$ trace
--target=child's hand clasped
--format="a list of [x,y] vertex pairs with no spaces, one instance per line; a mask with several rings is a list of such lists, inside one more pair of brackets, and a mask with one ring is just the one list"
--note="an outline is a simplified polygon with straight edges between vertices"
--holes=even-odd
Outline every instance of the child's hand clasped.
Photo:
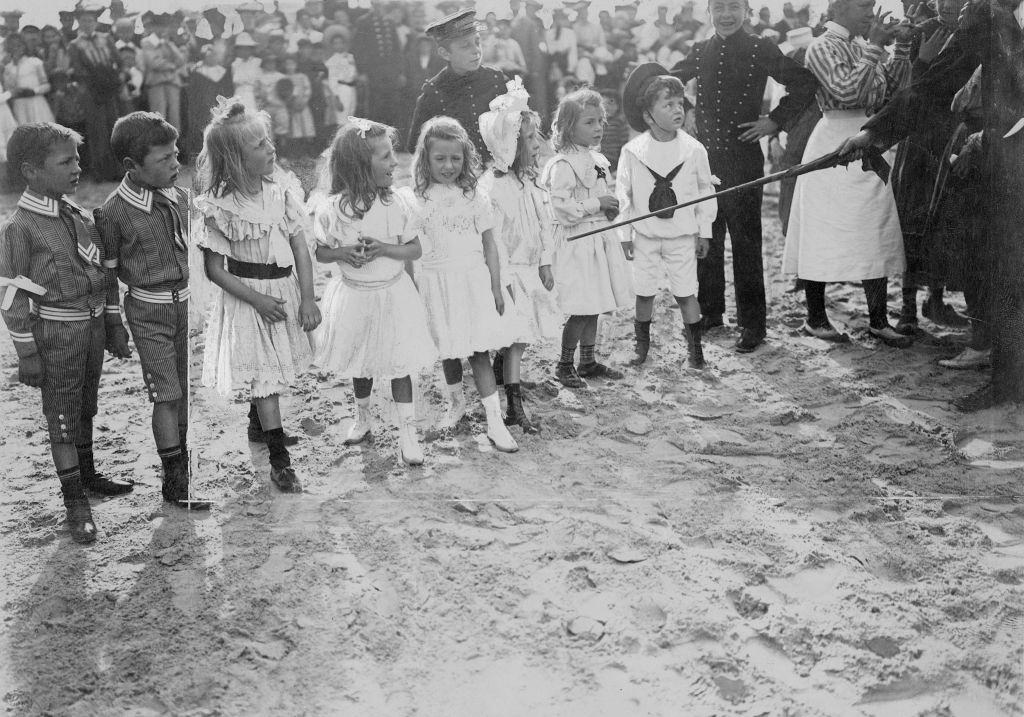
[[321,323],[321,313],[315,302],[311,299],[307,300],[303,300],[300,304],[298,316],[299,322],[303,330],[308,332],[313,330]]
[[695,245],[695,254],[697,259],[705,259],[709,253],[710,243],[710,239],[706,237],[699,237]]
[[278,299],[262,293],[257,293],[255,298],[251,303],[264,320],[272,323],[285,320],[287,316],[285,309],[286,301],[283,299]]
[[338,248],[338,256],[339,260],[356,268],[359,268],[366,264],[368,260],[365,257],[363,244],[359,244],[342,246]]
[[387,251],[392,245],[384,243],[376,239],[369,237],[361,237],[360,241],[362,245],[362,256],[365,263],[382,256],[387,256]]

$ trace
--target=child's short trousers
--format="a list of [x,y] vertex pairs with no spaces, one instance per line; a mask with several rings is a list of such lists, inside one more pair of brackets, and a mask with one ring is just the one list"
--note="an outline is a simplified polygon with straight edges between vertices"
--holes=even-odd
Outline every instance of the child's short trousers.
[[33,333],[45,373],[44,381],[41,388],[43,413],[46,418],[50,443],[81,443],[92,438],[80,434],[79,420],[83,417],[92,418],[97,414],[98,387],[104,359],[105,331],[103,315],[92,319],[77,321],[57,321],[39,318],[33,326]]
[[655,296],[664,284],[663,276],[667,271],[669,287],[673,295],[677,297],[695,296],[698,292],[696,248],[696,235],[689,235],[665,239],[648,237],[634,232],[634,248],[633,273],[635,291],[638,296]]
[[185,396],[188,389],[188,300],[165,304],[145,302],[134,297],[129,293],[124,302],[125,315],[142,367],[145,390],[152,403],[178,400]]

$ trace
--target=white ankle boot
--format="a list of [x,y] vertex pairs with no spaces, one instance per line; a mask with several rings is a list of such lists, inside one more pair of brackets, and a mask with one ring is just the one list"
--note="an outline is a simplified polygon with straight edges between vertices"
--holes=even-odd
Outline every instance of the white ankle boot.
[[344,440],[344,445],[355,445],[361,443],[370,436],[372,427],[369,405],[369,397],[362,399],[356,399],[357,407],[357,414],[355,422],[349,427]]
[[416,433],[416,429],[413,403],[395,403],[398,416],[399,445],[401,458],[407,464],[413,466],[422,465],[424,461],[424,454]]
[[486,412],[487,428],[486,434],[497,450],[510,453],[518,451],[518,445],[505,425],[501,412],[500,401],[497,392],[481,399]]
[[454,428],[458,423],[466,414],[466,402],[463,387],[460,383],[447,386],[449,394],[449,404],[441,424],[441,428],[448,429]]

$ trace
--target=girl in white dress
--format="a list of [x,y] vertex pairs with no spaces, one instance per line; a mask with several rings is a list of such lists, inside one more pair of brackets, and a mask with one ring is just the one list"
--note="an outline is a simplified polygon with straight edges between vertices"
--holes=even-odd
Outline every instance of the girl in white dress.
[[329,283],[323,296],[324,320],[317,336],[316,364],[352,381],[358,414],[345,439],[347,445],[359,444],[371,434],[370,399],[374,378],[389,379],[399,418],[399,445],[402,460],[411,465],[423,464],[423,452],[416,436],[411,374],[432,365],[438,354],[428,329],[422,300],[406,269],[406,263],[421,257],[421,245],[412,228],[416,201],[410,188],[393,189],[393,172],[398,163],[393,148],[394,128],[352,116],[336,135],[329,153],[327,199],[316,209],[313,230],[317,242],[316,259],[322,263],[337,262],[342,274]]
[[[582,89],[566,95],[559,104],[552,123],[552,138],[556,153],[543,170],[541,184],[548,190],[555,219],[555,252],[553,266],[560,308],[570,316],[563,329],[561,354],[555,377],[568,388],[583,388],[587,377],[622,378],[622,372],[597,362],[594,353],[598,315],[631,305],[634,295],[624,250],[615,232],[604,232],[570,242],[566,237],[607,225],[618,212],[618,202],[611,188],[609,160],[590,147],[599,146],[603,133],[605,115],[601,96],[592,90]],[[573,364],[577,343],[581,349],[578,370]]]
[[536,433],[539,428],[524,411],[520,386],[522,356],[527,345],[559,335],[563,319],[552,292],[554,281],[551,266],[553,245],[551,213],[546,194],[537,184],[537,160],[540,149],[540,117],[527,106],[529,96],[518,78],[507,84],[508,92],[490,102],[490,110],[479,118],[481,135],[494,160],[493,168],[481,179],[481,189],[490,197],[495,219],[495,241],[500,259],[502,283],[509,291],[512,301],[506,303],[506,311],[518,317],[519,330],[512,345],[495,357],[495,372],[500,364],[507,400],[506,425],[520,425],[525,433]]
[[45,96],[50,92],[51,86],[47,77],[42,59],[28,54],[25,42],[18,33],[6,37],[4,45],[9,58],[3,69],[3,86],[11,95],[10,107],[18,125],[39,122],[54,122],[54,115]]
[[417,200],[417,232],[423,243],[423,254],[418,285],[426,307],[429,330],[438,348],[450,399],[445,425],[454,426],[465,413],[461,360],[468,355],[477,389],[486,412],[488,437],[500,451],[513,452],[519,448],[504,424],[488,351],[512,344],[516,326],[505,316],[506,296],[500,281],[499,259],[493,236],[493,222],[489,199],[478,191],[475,170],[479,163],[476,152],[464,128],[451,117],[435,117],[423,125],[414,155],[413,170]]
[[283,492],[301,489],[291,465],[281,421],[279,397],[311,363],[312,346],[308,333],[320,323],[320,313],[314,301],[311,260],[307,246],[308,218],[303,207],[302,189],[296,177],[276,166],[276,153],[270,135],[270,121],[266,114],[250,112],[237,98],[221,101],[204,133],[204,145],[198,159],[200,192],[194,203],[201,216],[195,241],[203,250],[206,276],[223,290],[216,295],[205,333],[203,384],[214,387],[224,396],[240,396],[254,405],[269,450],[272,480]]

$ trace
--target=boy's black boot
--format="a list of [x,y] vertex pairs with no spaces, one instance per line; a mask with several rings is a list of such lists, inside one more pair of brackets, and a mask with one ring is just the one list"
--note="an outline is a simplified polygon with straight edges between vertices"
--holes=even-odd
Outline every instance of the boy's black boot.
[[523,403],[520,385],[516,383],[505,384],[507,404],[507,410],[504,422],[506,426],[519,425],[525,434],[535,434],[539,432],[539,426],[532,421],[526,412]]
[[701,339],[701,321],[685,325],[688,354],[687,363],[689,367],[696,369],[703,369],[706,365],[703,353]]
[[650,345],[650,334],[651,320],[645,321],[634,320],[635,344],[635,358],[630,361],[630,364],[636,366],[641,365],[646,362],[648,356]]
[[90,444],[76,445],[82,487],[88,492],[104,496],[116,496],[132,492],[134,484],[126,481],[109,479],[96,472],[94,463],[93,446]]
[[72,468],[58,472],[63,500],[66,510],[66,521],[74,541],[81,544],[93,543],[96,539],[97,529],[91,512],[91,508],[82,484],[79,469]]

